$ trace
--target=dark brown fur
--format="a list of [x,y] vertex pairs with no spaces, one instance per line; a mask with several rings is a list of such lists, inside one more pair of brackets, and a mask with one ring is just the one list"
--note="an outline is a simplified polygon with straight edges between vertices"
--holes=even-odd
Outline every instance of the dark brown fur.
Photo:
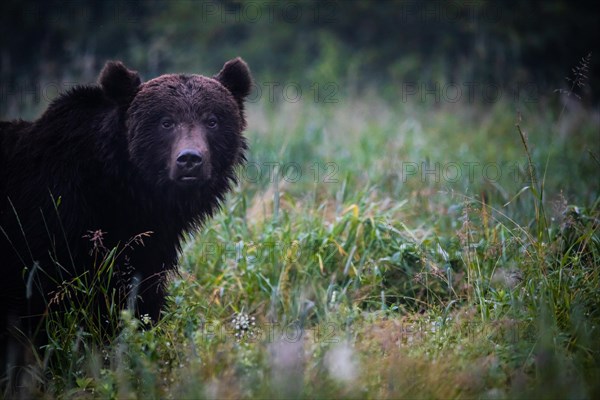
[[[122,259],[134,273],[138,296],[137,311],[158,320],[164,300],[164,278],[166,273],[175,269],[180,240],[184,233],[200,225],[214,213],[235,180],[234,168],[244,162],[246,143],[242,135],[245,125],[243,102],[250,89],[251,81],[249,70],[241,58],[227,62],[220,73],[212,78],[196,75],[165,75],[142,83],[137,73],[128,69],[121,62],[108,62],[99,77],[97,86],[78,87],[60,97],[34,122],[0,122],[0,271],[3,277],[0,281],[0,353],[2,366],[12,363],[6,353],[10,328],[16,328],[32,334],[48,306],[48,296],[61,283],[93,268],[88,235],[90,231],[104,231],[103,244],[108,248],[121,246],[137,234],[152,232],[141,247],[127,250]],[[32,282],[33,293],[27,293],[26,281]]]

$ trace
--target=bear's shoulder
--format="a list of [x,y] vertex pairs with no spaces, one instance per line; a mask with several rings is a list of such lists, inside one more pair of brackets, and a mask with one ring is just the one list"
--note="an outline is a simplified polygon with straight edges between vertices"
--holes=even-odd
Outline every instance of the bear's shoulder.
[[95,111],[104,111],[108,109],[113,105],[105,95],[101,88],[97,85],[82,85],[74,87],[63,93],[58,98],[54,99],[39,119],[51,116],[52,118],[61,117],[66,113],[72,113],[81,110],[86,112]]
[[120,130],[124,129],[124,117],[119,106],[109,99],[100,86],[96,85],[75,86],[54,99],[41,116],[33,122],[27,134],[32,143],[36,142],[35,147],[41,149],[52,149],[57,145],[67,146],[57,153],[57,159],[60,155],[71,154],[66,148],[90,148],[96,145],[97,140],[110,141],[114,135],[118,135]]

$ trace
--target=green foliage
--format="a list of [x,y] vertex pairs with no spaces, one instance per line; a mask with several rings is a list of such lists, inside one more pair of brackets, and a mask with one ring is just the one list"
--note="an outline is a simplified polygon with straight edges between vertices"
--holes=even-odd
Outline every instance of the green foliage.
[[[502,102],[474,117],[468,108],[427,110],[410,104],[385,102],[378,98],[361,98],[326,106],[319,103],[283,103],[249,107],[252,172],[240,170],[241,184],[229,198],[223,210],[200,231],[187,238],[181,256],[181,274],[170,279],[168,304],[163,319],[155,326],[116,309],[115,293],[100,283],[113,278],[120,251],[99,252],[96,269],[62,285],[57,305],[63,306],[46,321],[51,341],[33,371],[28,393],[41,397],[81,398],[284,397],[524,397],[593,398],[598,392],[600,349],[595,339],[599,324],[600,205],[596,153],[582,151],[594,141],[595,121],[588,116],[562,139],[552,110],[529,108],[516,128],[508,105]],[[96,294],[106,299],[111,325],[98,326],[97,313],[89,299]],[[463,168],[460,178],[445,176],[443,166],[453,162]],[[494,164],[503,174],[484,172],[485,166]],[[465,172],[463,162],[472,162],[473,174]],[[296,162],[300,176],[285,167]]]

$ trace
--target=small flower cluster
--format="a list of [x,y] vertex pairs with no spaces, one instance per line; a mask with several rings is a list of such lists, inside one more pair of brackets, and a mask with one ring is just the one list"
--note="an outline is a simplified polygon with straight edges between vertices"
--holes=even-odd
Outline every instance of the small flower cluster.
[[152,322],[152,318],[148,315],[150,314],[142,314],[140,318],[141,322],[145,325],[150,325]]
[[250,317],[247,313],[236,313],[232,321],[232,324],[235,330],[235,335],[237,342],[241,341],[245,339],[254,339],[257,333],[256,330],[256,322],[254,316]]

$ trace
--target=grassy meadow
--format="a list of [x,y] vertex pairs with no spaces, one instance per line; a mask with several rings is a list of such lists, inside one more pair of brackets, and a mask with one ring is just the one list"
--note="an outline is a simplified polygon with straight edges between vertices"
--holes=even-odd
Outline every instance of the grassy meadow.
[[[84,304],[70,304],[68,295],[61,297],[67,311],[48,316],[51,340],[45,353],[40,352],[23,390],[30,396],[45,398],[296,398],[598,398],[600,394],[600,279],[599,114],[573,98],[563,103],[555,93],[527,103],[502,99],[494,102],[391,100],[373,90],[359,94],[347,93],[324,100],[307,96],[296,101],[270,101],[265,96],[249,105],[247,135],[250,145],[247,167],[239,171],[240,184],[228,198],[222,212],[185,240],[180,260],[181,275],[170,278],[168,307],[156,326],[142,316],[139,321],[126,311],[113,313],[120,332],[108,341],[93,323],[93,311]],[[97,275],[110,275],[120,249],[98,255]],[[64,291],[102,291],[101,285],[75,280],[64,286]]]

